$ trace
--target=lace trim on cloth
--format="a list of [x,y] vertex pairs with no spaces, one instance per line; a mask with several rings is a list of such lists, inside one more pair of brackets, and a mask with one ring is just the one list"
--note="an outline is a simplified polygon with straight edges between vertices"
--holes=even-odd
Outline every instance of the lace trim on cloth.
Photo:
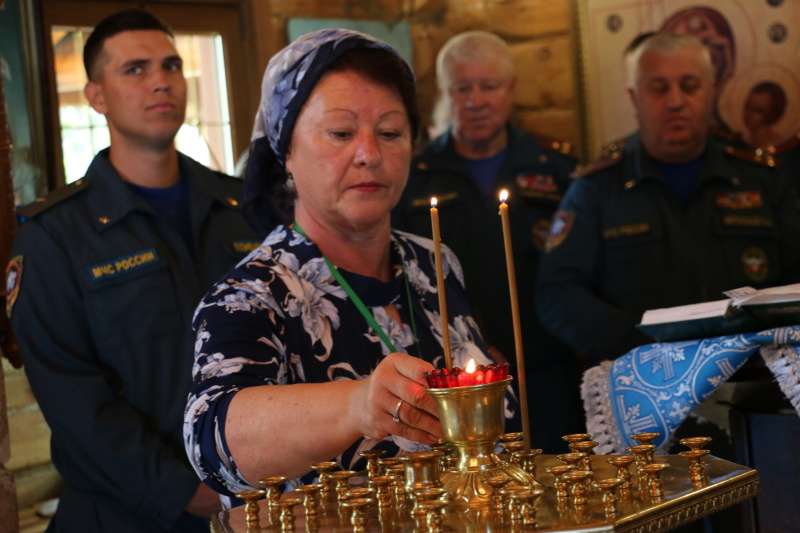
[[604,361],[599,365],[588,369],[584,374],[581,386],[581,395],[586,413],[587,423],[587,431],[595,441],[599,443],[594,452],[601,455],[624,453],[624,445],[620,437],[620,433],[611,404],[609,383],[612,364],[612,361]]
[[800,356],[798,353],[800,346],[794,345],[769,345],[761,348],[760,353],[769,368],[775,377],[780,389],[790,402],[796,411],[800,416]]

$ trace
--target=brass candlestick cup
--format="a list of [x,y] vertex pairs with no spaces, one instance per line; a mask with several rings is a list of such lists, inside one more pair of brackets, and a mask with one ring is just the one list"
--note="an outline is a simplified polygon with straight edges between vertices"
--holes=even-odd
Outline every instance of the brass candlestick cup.
[[476,507],[491,505],[492,487],[483,480],[504,475],[512,479],[508,485],[539,486],[538,482],[518,466],[501,460],[494,452],[494,447],[504,429],[503,402],[505,389],[510,381],[510,377],[503,380],[485,384],[446,388],[431,388],[425,389],[437,403],[445,439],[455,445],[459,452],[459,458],[455,469],[444,473],[441,478],[443,488],[450,493],[453,506]]

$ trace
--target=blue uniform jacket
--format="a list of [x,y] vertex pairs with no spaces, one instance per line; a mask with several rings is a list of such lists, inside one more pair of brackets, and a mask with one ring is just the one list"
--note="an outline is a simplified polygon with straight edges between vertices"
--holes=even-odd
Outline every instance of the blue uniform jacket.
[[188,461],[182,443],[182,416],[191,383],[194,336],[191,329],[192,313],[206,289],[258,244],[240,212],[241,181],[214,173],[188,157],[179,154],[181,174],[189,182],[194,258],[178,232],[122,181],[103,151],[93,161],[83,179],[53,192],[48,199],[19,210],[23,218],[11,253],[13,267],[11,321],[30,383],[51,431],[52,460],[66,483],[54,523],[59,531],[109,531],[120,532],[207,531],[208,522],[182,512],[200,484]]
[[748,156],[709,137],[701,174],[688,207],[681,208],[643,148],[637,134],[628,139],[620,153],[591,169],[573,184],[556,213],[539,274],[537,309],[542,323],[563,340],[590,357],[593,362],[616,357],[650,340],[636,329],[644,310],[722,299],[724,291],[748,285],[758,288],[800,281],[800,217],[791,183],[771,167],[748,160]]

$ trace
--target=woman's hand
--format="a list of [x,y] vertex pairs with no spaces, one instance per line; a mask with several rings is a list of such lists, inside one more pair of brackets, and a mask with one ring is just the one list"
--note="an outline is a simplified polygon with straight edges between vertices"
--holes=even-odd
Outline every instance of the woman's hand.
[[432,397],[423,390],[427,385],[423,375],[427,371],[435,370],[431,364],[420,359],[404,354],[392,353],[381,362],[370,376],[358,382],[359,387],[351,398],[350,412],[360,434],[370,438],[381,439],[390,434],[399,436],[425,444],[433,444],[443,437],[436,404]]

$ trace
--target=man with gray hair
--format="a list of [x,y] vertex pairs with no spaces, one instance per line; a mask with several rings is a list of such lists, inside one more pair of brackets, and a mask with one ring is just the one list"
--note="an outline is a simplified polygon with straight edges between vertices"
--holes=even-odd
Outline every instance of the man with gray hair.
[[[506,189],[510,192],[509,209],[524,337],[523,341],[528,379],[528,400],[534,446],[557,452],[563,444],[559,436],[584,430],[584,425],[578,393],[580,366],[569,350],[545,331],[534,317],[533,292],[539,257],[549,230],[550,219],[570,181],[568,176],[577,163],[568,144],[536,136],[511,126],[515,83],[514,66],[507,44],[496,35],[483,31],[470,31],[451,38],[440,51],[437,58],[437,77],[441,96],[439,108],[446,116],[447,130],[430,143],[412,163],[410,177],[402,198],[393,212],[393,227],[427,236],[431,235],[429,207],[432,196],[439,200],[441,239],[456,253],[462,263],[467,292],[476,318],[497,359],[515,360],[515,349],[498,199],[499,190]],[[547,402],[555,393],[561,398],[556,406]]]
[[627,58],[629,96],[637,116],[639,131],[619,144],[616,151],[585,169],[564,198],[556,213],[539,274],[537,293],[537,314],[548,329],[595,364],[652,341],[636,328],[645,310],[722,299],[724,291],[747,285],[760,288],[800,281],[800,221],[791,184],[749,152],[726,146],[708,133],[714,95],[713,69],[707,48],[693,36],[657,33],[642,40]]

